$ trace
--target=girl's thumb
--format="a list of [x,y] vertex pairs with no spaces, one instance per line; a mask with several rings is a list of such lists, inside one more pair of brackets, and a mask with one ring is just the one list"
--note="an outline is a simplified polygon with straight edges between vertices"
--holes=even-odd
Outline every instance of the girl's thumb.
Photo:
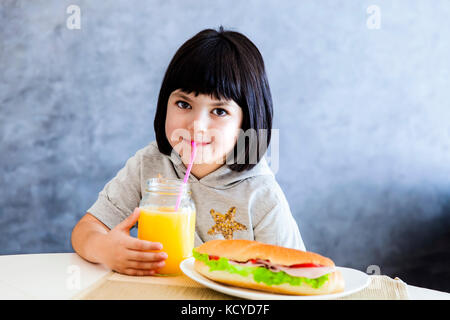
[[140,209],[139,208],[135,208],[134,212],[125,219],[120,224],[121,229],[126,230],[128,230],[132,228],[138,220],[139,218],[140,213]]

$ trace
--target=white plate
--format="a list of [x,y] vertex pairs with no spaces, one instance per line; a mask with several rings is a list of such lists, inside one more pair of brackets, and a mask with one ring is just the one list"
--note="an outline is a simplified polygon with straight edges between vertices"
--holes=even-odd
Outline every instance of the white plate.
[[345,283],[345,290],[339,293],[313,296],[288,295],[272,293],[237,287],[216,282],[209,279],[194,270],[194,264],[195,258],[191,257],[181,262],[180,267],[184,274],[195,281],[209,288],[229,295],[252,300],[305,300],[332,299],[350,295],[363,289],[370,284],[370,277],[361,271],[349,268],[341,267],[335,267],[342,273]]

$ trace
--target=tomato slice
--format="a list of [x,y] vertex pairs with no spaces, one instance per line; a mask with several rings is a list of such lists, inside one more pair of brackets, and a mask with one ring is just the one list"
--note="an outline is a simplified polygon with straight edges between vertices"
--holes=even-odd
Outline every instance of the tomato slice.
[[209,260],[219,260],[220,257],[218,256],[209,255]]
[[300,268],[317,267],[322,267],[321,265],[312,263],[306,263],[302,264],[296,264],[288,266],[291,268]]
[[265,259],[263,260],[260,259],[259,258],[260,262],[258,262],[258,259],[252,259],[247,260],[253,263],[253,264],[257,264],[262,263],[261,261],[263,261],[269,263],[271,262],[267,259]]

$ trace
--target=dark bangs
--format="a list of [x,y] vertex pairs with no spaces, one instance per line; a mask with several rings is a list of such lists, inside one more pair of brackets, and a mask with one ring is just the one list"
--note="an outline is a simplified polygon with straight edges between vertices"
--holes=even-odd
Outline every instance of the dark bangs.
[[[240,33],[231,31],[224,31],[221,26],[219,31],[208,29],[201,31],[182,45],[171,60],[164,77],[159,95],[154,123],[155,133],[159,151],[169,156],[173,150],[166,136],[165,125],[168,99],[172,92],[179,89],[187,93],[202,94],[208,95],[218,100],[233,100],[242,108],[243,114],[242,129],[244,133],[251,129],[257,134],[248,136],[249,144],[245,143],[245,136],[239,137],[244,143],[237,143],[232,154],[227,158],[227,164],[232,170],[239,171],[251,169],[263,156],[270,142],[272,123],[272,100],[262,57],[255,45],[246,37]],[[256,150],[258,154],[250,155],[251,150]]]

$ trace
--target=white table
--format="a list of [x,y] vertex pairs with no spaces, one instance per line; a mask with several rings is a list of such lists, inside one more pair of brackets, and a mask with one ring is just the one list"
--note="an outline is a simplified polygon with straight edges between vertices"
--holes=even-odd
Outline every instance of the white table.
[[[71,299],[73,296],[89,286],[111,271],[108,268],[99,264],[93,264],[86,261],[74,253],[56,253],[54,254],[36,254],[14,255],[6,255],[0,256],[0,299]],[[408,285],[408,292],[410,299],[419,300],[438,299],[450,300],[450,294],[434,290]]]

